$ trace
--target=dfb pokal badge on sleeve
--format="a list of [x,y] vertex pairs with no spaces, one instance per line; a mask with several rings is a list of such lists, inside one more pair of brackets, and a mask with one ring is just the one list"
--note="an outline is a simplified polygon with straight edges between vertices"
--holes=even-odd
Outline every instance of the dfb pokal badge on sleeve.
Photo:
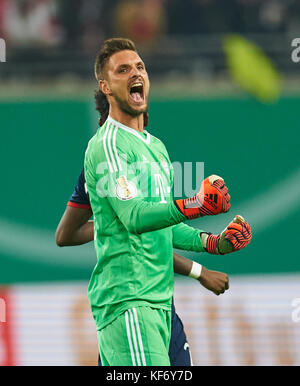
[[129,200],[137,196],[137,189],[135,185],[132,181],[128,181],[126,177],[127,176],[120,176],[117,180],[116,190],[116,194],[119,199],[122,200]]

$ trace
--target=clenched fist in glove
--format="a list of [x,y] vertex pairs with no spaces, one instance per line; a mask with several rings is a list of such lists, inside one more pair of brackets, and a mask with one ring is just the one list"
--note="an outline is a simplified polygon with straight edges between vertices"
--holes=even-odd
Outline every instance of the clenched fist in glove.
[[226,228],[220,235],[215,235],[202,232],[201,237],[203,245],[207,252],[211,254],[226,254],[237,251],[243,248],[249,244],[251,240],[252,236],[250,224],[245,221],[242,216],[237,215],[234,219]]
[[192,219],[209,215],[215,215],[226,212],[230,209],[230,196],[227,188],[224,181],[221,177],[215,175],[211,175],[204,180],[201,185],[200,191],[196,196],[186,199],[176,200],[175,203],[177,207],[183,215],[185,215],[187,219]]

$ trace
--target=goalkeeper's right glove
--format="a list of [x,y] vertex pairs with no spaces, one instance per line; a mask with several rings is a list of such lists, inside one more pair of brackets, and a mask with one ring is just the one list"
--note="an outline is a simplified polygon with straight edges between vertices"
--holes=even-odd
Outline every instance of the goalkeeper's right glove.
[[185,215],[187,219],[192,219],[209,215],[215,215],[226,212],[230,209],[230,196],[227,188],[224,181],[221,177],[215,175],[211,175],[204,180],[201,185],[200,192],[195,196],[191,198],[176,200],[175,203],[180,212]]

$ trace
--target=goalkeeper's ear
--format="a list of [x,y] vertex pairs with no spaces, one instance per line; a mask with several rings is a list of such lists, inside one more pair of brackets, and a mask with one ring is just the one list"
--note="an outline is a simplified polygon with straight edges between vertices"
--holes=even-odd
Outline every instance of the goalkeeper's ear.
[[99,86],[100,92],[101,90],[103,94],[107,96],[112,95],[112,93],[108,83],[107,80],[103,79],[99,80]]

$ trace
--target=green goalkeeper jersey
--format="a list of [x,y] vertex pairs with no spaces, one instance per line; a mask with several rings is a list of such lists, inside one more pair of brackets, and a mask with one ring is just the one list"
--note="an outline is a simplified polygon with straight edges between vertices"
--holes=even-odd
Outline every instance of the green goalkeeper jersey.
[[173,203],[172,192],[174,173],[166,148],[160,140],[145,131],[141,133],[118,122],[109,117],[104,125],[100,127],[88,145],[85,157],[85,177],[94,217],[95,248],[97,255],[97,263],[92,274],[88,290],[89,299],[98,331],[109,324],[123,312],[130,308],[143,305],[170,310],[173,293],[173,247],[203,252],[199,231],[181,223],[186,220]]

